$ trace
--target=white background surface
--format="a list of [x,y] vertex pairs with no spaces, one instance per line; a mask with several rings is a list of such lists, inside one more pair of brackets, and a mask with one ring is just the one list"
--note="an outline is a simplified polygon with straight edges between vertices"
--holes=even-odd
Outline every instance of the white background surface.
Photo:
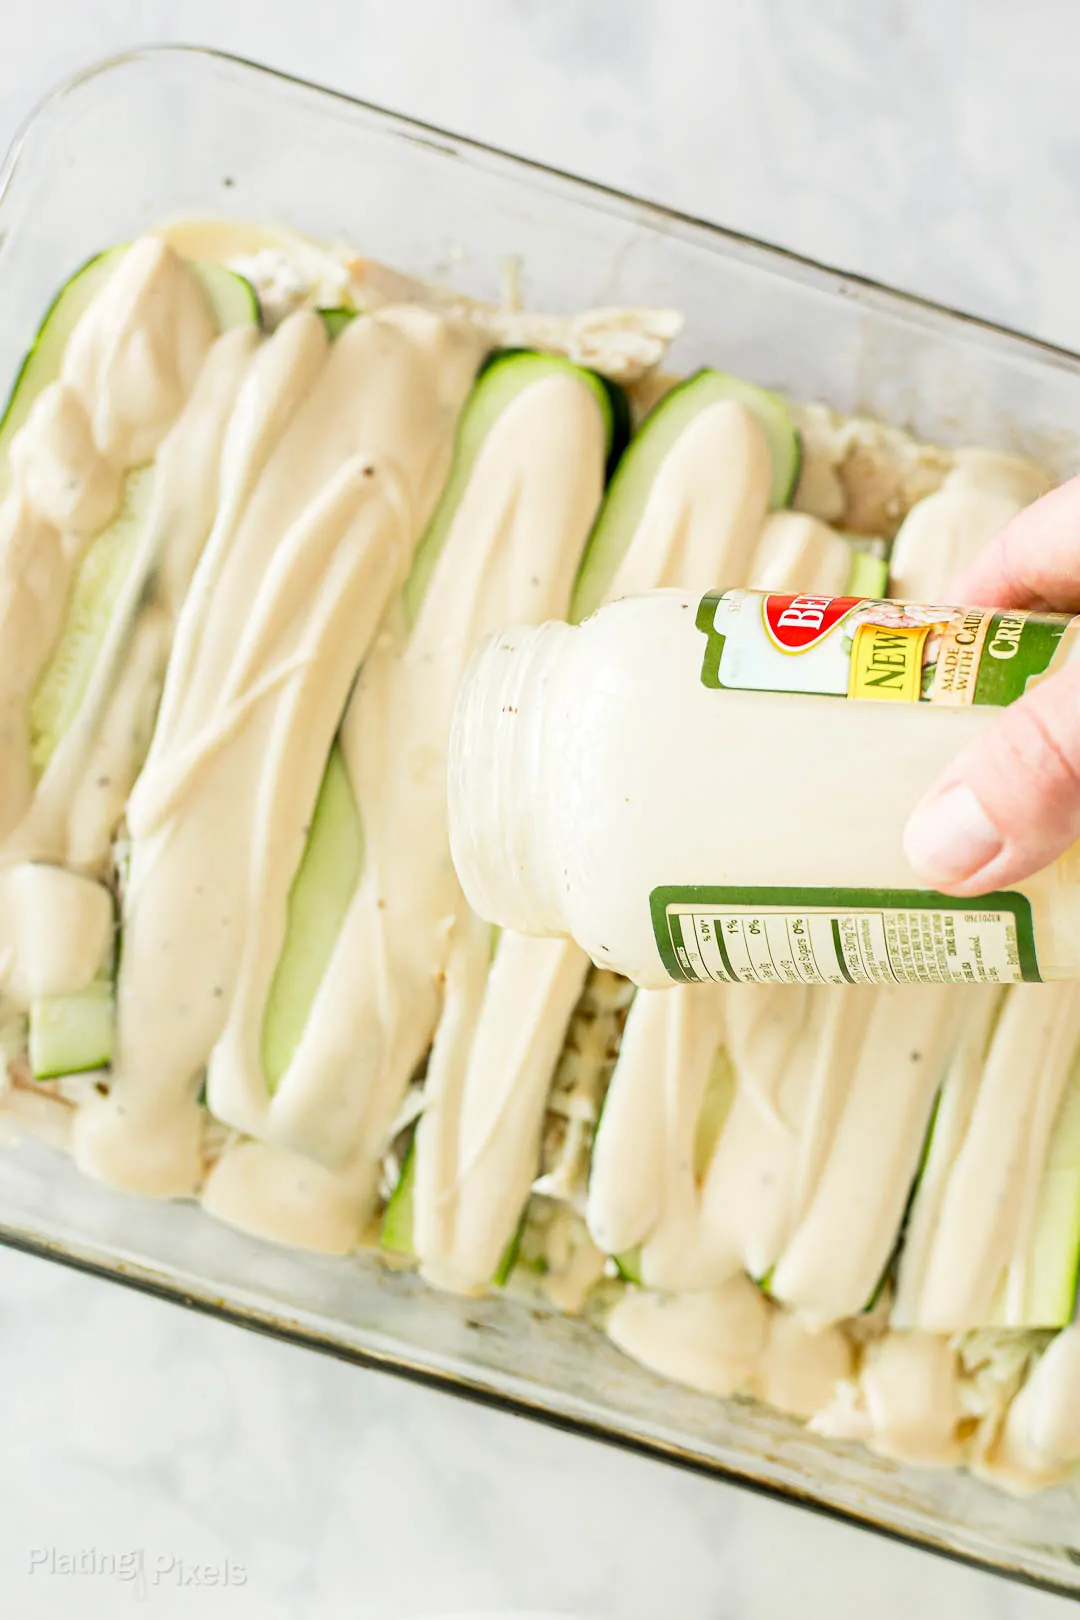
[[[602,1620],[862,1620],[1063,1620],[1072,1607],[708,1482],[248,1335],[16,1255],[0,1253],[0,1613],[4,1620],[97,1620],[97,1616],[228,1616],[232,1620],[391,1620],[453,1612],[557,1611]],[[571,0],[0,0],[0,141],[57,79],[107,51],[158,38],[215,44],[1005,322],[1080,347],[1080,101],[1076,71],[1080,15],[1066,0]],[[102,1559],[142,1553],[143,1579],[49,1573],[49,1559],[94,1547]],[[222,1591],[189,1583],[194,1567],[224,1579],[229,1560],[233,1583]]]

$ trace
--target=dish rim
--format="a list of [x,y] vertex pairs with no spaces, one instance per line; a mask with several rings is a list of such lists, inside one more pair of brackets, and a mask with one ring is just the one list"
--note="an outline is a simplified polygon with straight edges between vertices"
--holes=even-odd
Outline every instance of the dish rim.
[[[622,189],[513,152],[236,53],[196,43],[148,42],[97,58],[60,80],[20,121],[0,165],[0,210],[36,131],[70,96],[114,71],[163,58],[199,60],[232,69],[359,111],[395,135],[458,160],[477,160],[490,166],[556,183],[585,204],[625,213],[685,240],[697,240],[764,271],[908,320],[925,330],[960,328],[1045,366],[1080,372],[1080,353],[1068,347],[811,256]],[[208,1317],[512,1415],[708,1477],[990,1575],[1076,1601],[1078,1588],[950,1546],[929,1533],[905,1529],[797,1489],[743,1474],[716,1459],[591,1418],[565,1413],[462,1375],[372,1347],[362,1348],[277,1315],[272,1309],[226,1300],[209,1286],[203,1295],[162,1271],[0,1223],[0,1246],[120,1285]]]

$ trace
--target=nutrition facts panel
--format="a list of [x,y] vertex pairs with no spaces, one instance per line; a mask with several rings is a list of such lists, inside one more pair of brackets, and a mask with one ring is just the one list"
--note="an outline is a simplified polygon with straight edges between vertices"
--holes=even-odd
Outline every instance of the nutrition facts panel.
[[[922,982],[1010,983],[1039,978],[1031,937],[1030,910],[1025,897],[1013,894],[987,896],[984,902],[952,902],[942,895],[901,891],[772,891],[670,889],[653,892],[653,915],[658,944],[671,976],[686,981],[829,984],[902,984]],[[805,904],[811,894],[818,904]]]

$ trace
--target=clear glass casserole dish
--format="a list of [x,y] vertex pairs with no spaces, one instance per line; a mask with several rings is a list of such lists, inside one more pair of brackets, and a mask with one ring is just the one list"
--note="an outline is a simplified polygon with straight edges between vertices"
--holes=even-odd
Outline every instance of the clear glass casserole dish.
[[[59,92],[35,118],[6,164],[0,201],[0,374],[12,375],[50,293],[90,254],[169,217],[198,212],[283,224],[318,238],[340,236],[393,267],[481,298],[497,298],[507,258],[520,260],[526,306],[561,313],[604,304],[674,304],[687,314],[686,332],[672,350],[673,370],[711,362],[794,396],[901,425],[931,442],[978,442],[1028,453],[1062,477],[1078,462],[1080,423],[1080,362],[1075,357],[457,139],[233,59],[195,50],[147,50],[102,64]],[[29,1142],[1,1153],[0,1240],[156,1292],[241,1323],[726,1477],[993,1569],[1074,1594],[1080,1592],[1077,1494],[1072,1488],[1015,1501],[963,1475],[914,1472],[810,1435],[795,1423],[753,1404],[717,1401],[662,1382],[631,1364],[587,1326],[501,1299],[462,1302],[369,1259],[328,1260],[274,1248],[217,1225],[193,1205],[136,1202],[84,1180],[64,1160]]]

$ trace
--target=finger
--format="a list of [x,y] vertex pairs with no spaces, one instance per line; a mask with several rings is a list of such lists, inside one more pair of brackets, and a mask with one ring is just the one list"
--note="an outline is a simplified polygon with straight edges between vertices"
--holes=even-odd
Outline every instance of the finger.
[[1006,709],[954,762],[945,775],[914,810],[905,830],[904,849],[910,863],[930,886],[963,897],[1006,888],[1052,862],[1080,836],[1080,663],[1074,663],[1040,684]]
[[984,547],[955,582],[950,595],[960,604],[1024,608],[1051,608],[1061,611],[1080,610],[1080,478],[1074,478],[1025,508]]

